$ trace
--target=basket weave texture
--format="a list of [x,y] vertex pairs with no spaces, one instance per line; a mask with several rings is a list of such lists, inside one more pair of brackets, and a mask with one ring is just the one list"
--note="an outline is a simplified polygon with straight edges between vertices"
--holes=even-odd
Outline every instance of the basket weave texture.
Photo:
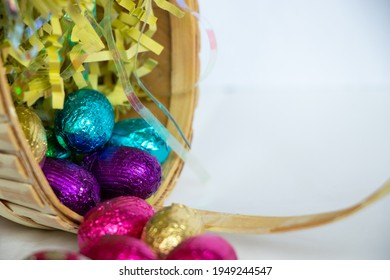
[[[55,195],[42,172],[40,167],[34,159],[18,121],[2,61],[0,59],[0,215],[17,223],[30,227],[46,229],[58,229],[71,232],[77,232],[78,226],[82,220],[82,217],[61,204]],[[198,91],[195,85],[199,76],[199,35],[198,24],[195,18],[188,13],[182,18],[177,18],[155,8],[155,14],[158,19],[158,31],[153,38],[164,46],[164,52],[154,59],[159,61],[158,67],[142,80],[150,90],[170,112],[178,123],[188,139],[192,139],[192,123],[196,106]],[[147,200],[154,206],[161,206],[175,185],[183,167],[184,163],[177,155],[172,152],[163,166],[163,180],[158,192]],[[173,125],[152,102],[143,103],[150,109],[178,140],[179,136]],[[191,9],[198,10],[197,0],[188,0],[187,4]],[[138,117],[133,111],[125,117]]]

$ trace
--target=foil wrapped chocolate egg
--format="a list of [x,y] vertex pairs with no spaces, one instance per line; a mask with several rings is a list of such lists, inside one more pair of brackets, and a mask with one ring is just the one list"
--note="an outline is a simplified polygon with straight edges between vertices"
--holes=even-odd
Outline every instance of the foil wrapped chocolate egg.
[[122,196],[105,201],[99,204],[88,212],[84,217],[84,218],[78,229],[78,243],[80,248],[84,247],[89,242],[105,235],[124,235],[136,238],[140,238],[145,225],[155,212],[153,207],[144,200],[140,198],[131,196]]
[[100,202],[100,188],[98,183],[92,174],[83,168],[65,159],[61,159],[47,158],[43,167],[42,170],[49,184],[52,188],[57,197],[61,202],[63,204],[75,212],[81,215],[85,214],[98,203]]
[[47,143],[46,132],[43,125],[41,120],[37,114],[31,109],[19,106],[15,108],[19,121],[27,142],[31,149],[33,155],[36,161],[42,166],[46,156],[47,147]]
[[133,237],[120,235],[106,235],[90,242],[80,249],[80,253],[94,260],[156,260],[157,258],[156,254],[142,241]]
[[77,252],[68,251],[64,250],[44,250],[42,251],[38,251],[26,257],[25,260],[90,260],[87,257]]
[[57,112],[55,118],[55,131],[58,142],[65,148],[75,153],[89,153],[98,149],[105,145],[110,140],[114,125],[114,113],[111,105],[108,99],[101,93],[95,90],[87,89],[82,89],[69,94],[65,101],[63,109]]
[[226,240],[219,236],[211,234],[205,234],[196,236],[187,239],[182,242],[174,249],[167,255],[166,259],[169,260],[237,260],[237,255],[234,249]]
[[183,241],[187,238],[201,234],[203,232],[204,226],[201,217],[192,209],[180,204],[172,204],[171,206],[165,207],[156,213],[145,226],[142,236],[142,238],[162,259],[167,255]]
[[72,153],[68,150],[62,147],[58,142],[53,129],[46,129],[47,143],[47,147],[46,156],[48,157],[64,159],[70,158],[71,154]]
[[103,200],[121,196],[135,196],[144,199],[149,197],[156,192],[161,182],[162,174],[161,166],[155,157],[140,149],[123,146],[118,147],[108,147],[103,150],[99,151],[87,156],[84,161],[83,165],[94,174],[101,187],[102,195]]
[[144,119],[140,118],[132,118],[123,120],[116,123],[110,140],[108,145],[115,146],[127,146],[136,148],[141,149],[147,152],[156,157],[161,164],[164,163],[168,156],[170,151],[170,147],[167,144],[157,133]]

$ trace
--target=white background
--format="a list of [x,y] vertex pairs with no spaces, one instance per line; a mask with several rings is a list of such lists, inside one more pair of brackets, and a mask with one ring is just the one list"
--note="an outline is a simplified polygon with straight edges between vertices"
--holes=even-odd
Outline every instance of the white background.
[[[196,208],[245,214],[270,215],[298,215],[334,210],[349,206],[368,196],[390,177],[390,0],[272,0],[247,0],[243,1],[221,0],[199,0],[202,13],[211,22],[217,35],[219,51],[214,71],[201,84],[200,99],[196,112],[192,153],[199,159],[211,177],[206,183],[202,183],[197,174],[187,166],[167,203],[178,202]],[[390,198],[389,197],[344,220],[318,228],[289,233],[270,235],[223,235],[236,249],[240,259],[390,259]],[[34,230],[0,219],[0,259],[21,259],[34,250],[60,248],[77,249],[75,236],[67,233]],[[203,43],[203,62],[207,57],[207,44]]]

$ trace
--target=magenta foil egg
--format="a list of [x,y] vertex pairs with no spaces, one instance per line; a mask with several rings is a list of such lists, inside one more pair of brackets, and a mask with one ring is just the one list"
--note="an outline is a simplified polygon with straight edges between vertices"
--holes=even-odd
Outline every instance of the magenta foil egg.
[[101,188],[102,194],[102,199],[104,200],[120,196],[134,196],[146,199],[156,192],[161,182],[162,174],[161,165],[155,157],[140,149],[123,146],[117,147],[108,147],[103,150],[99,151],[87,156],[82,165],[94,174]]
[[180,243],[175,249],[170,252],[166,258],[168,260],[237,260],[237,256],[234,249],[226,240],[219,236],[210,234],[204,234],[188,238]]
[[80,253],[94,260],[156,260],[157,258],[156,254],[142,241],[133,237],[120,235],[106,235],[101,237],[90,242],[80,250]]
[[122,196],[105,201],[89,211],[80,225],[78,231],[78,243],[80,248],[84,247],[86,243],[105,235],[124,235],[136,238],[140,238],[145,225],[155,212],[153,207],[144,200],[136,197],[128,196]]
[[89,260],[89,258],[88,258],[83,255],[76,252],[67,251],[61,250],[41,250],[43,251],[38,251],[32,254],[25,258],[25,260]]
[[85,214],[100,202],[100,187],[94,176],[87,170],[69,161],[64,159],[46,158],[44,165],[43,165],[42,170],[49,184],[52,188],[58,199],[66,206],[75,212],[81,215]]

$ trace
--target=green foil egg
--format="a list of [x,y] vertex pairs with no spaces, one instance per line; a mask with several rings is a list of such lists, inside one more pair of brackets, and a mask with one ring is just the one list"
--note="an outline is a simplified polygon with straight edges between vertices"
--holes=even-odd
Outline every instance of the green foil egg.
[[53,129],[46,129],[46,133],[48,145],[47,149],[46,154],[47,157],[63,159],[67,159],[71,156],[71,152],[68,150],[62,147],[58,142]]

